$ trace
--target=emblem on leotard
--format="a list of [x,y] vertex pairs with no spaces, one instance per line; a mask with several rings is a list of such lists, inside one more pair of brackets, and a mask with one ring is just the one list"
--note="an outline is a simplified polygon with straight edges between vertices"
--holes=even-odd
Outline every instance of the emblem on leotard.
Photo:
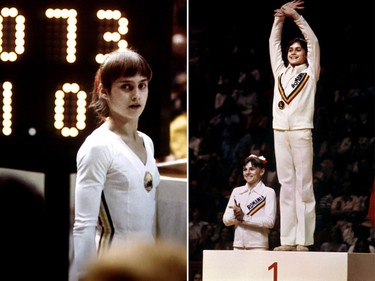
[[278,104],[279,109],[281,109],[281,110],[285,108],[285,103],[283,101],[279,101]]
[[148,192],[151,191],[151,190],[153,186],[153,181],[151,173],[147,171],[145,174],[144,179],[144,186],[145,188]]

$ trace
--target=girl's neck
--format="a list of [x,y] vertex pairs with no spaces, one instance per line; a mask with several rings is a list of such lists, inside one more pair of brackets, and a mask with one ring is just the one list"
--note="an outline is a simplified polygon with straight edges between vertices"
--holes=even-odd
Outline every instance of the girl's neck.
[[137,129],[138,123],[136,122],[128,121],[130,122],[123,123],[117,122],[112,119],[108,119],[107,122],[109,130],[110,130],[119,135],[124,139],[126,139],[130,141],[133,140],[133,141],[137,140],[138,136],[138,132]]

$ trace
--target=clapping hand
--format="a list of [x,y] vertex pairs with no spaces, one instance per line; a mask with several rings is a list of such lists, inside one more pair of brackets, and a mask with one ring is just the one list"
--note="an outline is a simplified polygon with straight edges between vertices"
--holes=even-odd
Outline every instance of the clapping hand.
[[237,204],[236,200],[235,199],[235,203],[233,207],[232,207],[234,212],[235,218],[239,221],[243,221],[244,214],[241,208],[240,203]]

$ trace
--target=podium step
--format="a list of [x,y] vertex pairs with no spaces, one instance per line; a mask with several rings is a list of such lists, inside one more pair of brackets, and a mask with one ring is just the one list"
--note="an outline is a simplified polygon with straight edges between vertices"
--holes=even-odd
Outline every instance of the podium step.
[[375,254],[357,253],[315,252],[290,252],[268,251],[241,251],[219,250],[205,250],[203,253],[203,281],[309,281],[375,281]]

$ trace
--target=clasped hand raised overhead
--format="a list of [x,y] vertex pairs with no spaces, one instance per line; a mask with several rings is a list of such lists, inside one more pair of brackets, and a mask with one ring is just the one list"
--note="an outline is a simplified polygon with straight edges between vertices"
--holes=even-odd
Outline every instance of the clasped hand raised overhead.
[[286,3],[280,8],[274,10],[275,13],[274,16],[282,17],[284,16],[291,17],[295,14],[297,10],[303,10],[305,6],[301,6],[304,4],[304,1],[300,0],[294,0]]

